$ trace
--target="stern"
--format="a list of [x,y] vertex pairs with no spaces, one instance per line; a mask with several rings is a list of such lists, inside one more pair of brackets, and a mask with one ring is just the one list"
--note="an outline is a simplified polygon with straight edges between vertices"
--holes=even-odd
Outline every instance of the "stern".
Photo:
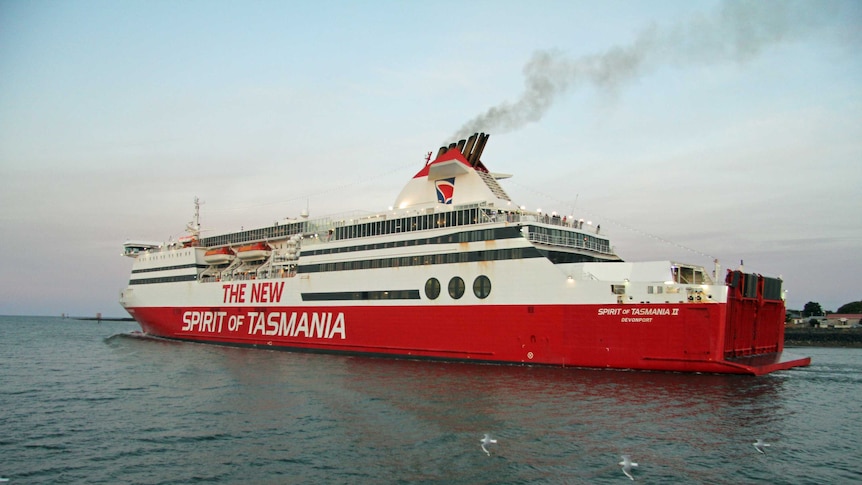
[[750,274],[739,271],[728,271],[726,282],[728,289],[723,355],[725,363],[746,373],[761,375],[774,371],[810,365],[810,357],[796,357],[784,354],[784,335],[785,305],[781,295],[782,280],[755,274]]

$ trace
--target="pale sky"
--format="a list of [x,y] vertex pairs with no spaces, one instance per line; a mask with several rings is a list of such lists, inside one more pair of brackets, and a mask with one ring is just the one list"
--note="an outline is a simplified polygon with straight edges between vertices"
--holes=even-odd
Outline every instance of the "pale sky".
[[790,309],[814,300],[831,312],[862,295],[862,2],[570,1],[252,1],[0,1],[0,249],[0,314],[124,316],[117,297],[129,278],[131,260],[120,255],[125,239],[176,240],[192,217],[194,196],[202,198],[201,220],[205,235],[264,226],[309,209],[311,217],[387,209],[430,152],[462,133],[480,129],[491,134],[482,159],[491,170],[515,175],[501,183],[516,204],[582,217],[600,225],[620,256],[630,261],[668,259],[733,269],[744,259],[745,270],[783,278]]

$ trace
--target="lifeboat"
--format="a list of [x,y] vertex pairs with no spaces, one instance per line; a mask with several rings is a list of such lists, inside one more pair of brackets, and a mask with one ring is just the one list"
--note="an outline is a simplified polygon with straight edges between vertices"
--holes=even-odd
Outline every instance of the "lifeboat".
[[211,249],[205,252],[204,261],[209,264],[214,265],[225,264],[229,263],[235,258],[235,252],[228,247],[222,247],[220,248]]
[[265,259],[269,257],[272,251],[272,248],[264,242],[257,243],[240,247],[237,251],[237,257],[244,261],[252,261]]
[[182,247],[194,247],[198,245],[198,238],[193,235],[188,236],[179,237],[178,241]]

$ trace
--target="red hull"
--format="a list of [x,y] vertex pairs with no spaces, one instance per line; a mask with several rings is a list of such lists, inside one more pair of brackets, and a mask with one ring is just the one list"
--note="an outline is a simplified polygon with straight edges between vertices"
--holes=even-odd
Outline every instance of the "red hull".
[[764,307],[762,300],[759,307],[737,302],[731,304],[631,305],[384,306],[175,308],[171,307],[141,307],[128,309],[147,334],[174,339],[233,345],[415,358],[582,367],[746,374],[757,375],[809,364],[810,358],[792,359],[783,357],[783,325],[764,326],[727,324],[728,320],[744,321],[748,313],[759,311],[767,316],[778,310]]

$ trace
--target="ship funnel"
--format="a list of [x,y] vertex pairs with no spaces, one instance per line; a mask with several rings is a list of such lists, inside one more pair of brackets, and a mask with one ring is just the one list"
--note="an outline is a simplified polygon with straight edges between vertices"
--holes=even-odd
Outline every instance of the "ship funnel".
[[467,139],[461,139],[456,143],[452,143],[447,146],[441,146],[436,157],[442,156],[447,151],[453,148],[457,148],[467,160],[474,169],[479,163],[485,146],[490,135],[483,133],[475,133]]
[[472,166],[474,167],[478,165],[482,154],[488,139],[490,136],[489,134],[481,133],[478,135],[476,143],[474,149],[468,154],[470,155],[465,155]]

